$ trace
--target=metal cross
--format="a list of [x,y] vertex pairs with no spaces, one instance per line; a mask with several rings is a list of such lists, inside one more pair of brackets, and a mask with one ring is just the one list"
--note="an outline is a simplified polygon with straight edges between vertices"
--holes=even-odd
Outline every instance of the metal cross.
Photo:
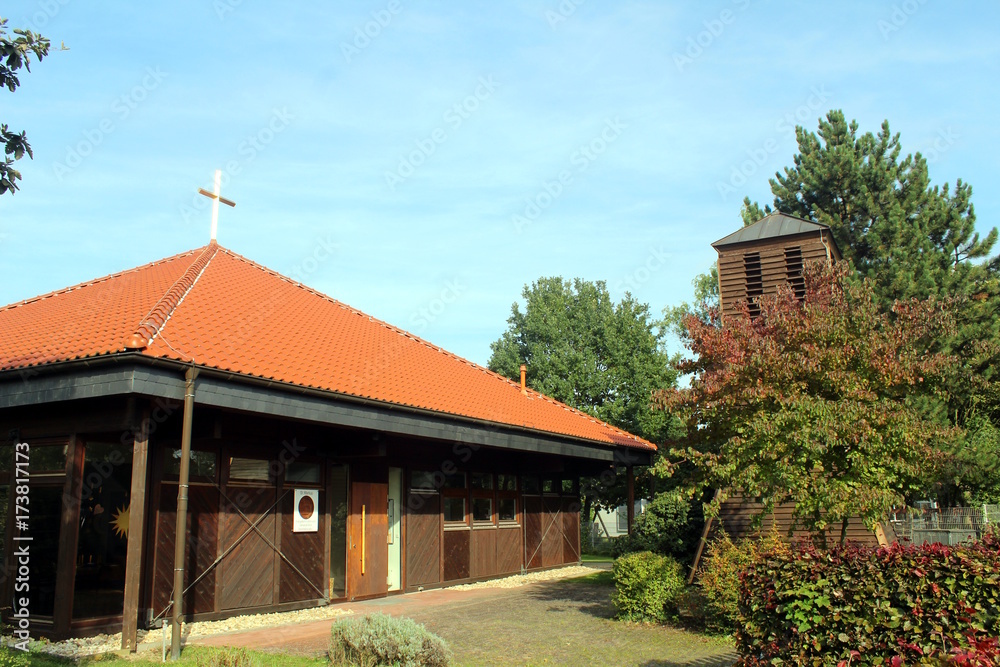
[[221,202],[231,207],[235,207],[235,202],[220,196],[221,180],[221,170],[216,170],[214,177],[214,192],[210,192],[199,187],[198,192],[203,195],[213,200],[212,205],[211,240],[215,242],[217,237],[218,215],[218,204]]

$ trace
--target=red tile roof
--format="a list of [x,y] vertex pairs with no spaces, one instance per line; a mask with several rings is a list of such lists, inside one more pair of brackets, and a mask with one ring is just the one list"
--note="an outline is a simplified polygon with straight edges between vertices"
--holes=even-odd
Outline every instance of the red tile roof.
[[654,445],[534,391],[521,392],[519,384],[450,353],[392,325],[380,321],[213,243],[160,261],[0,308],[0,371],[131,351],[146,355],[383,402],[614,445],[653,449]]

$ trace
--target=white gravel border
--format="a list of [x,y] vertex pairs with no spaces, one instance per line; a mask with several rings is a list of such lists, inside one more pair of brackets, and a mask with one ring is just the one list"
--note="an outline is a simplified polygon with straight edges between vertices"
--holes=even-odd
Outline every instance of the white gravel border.
[[[353,614],[352,610],[346,610],[337,604],[287,612],[236,616],[225,620],[184,623],[183,632],[185,641],[217,635],[305,622],[332,619]],[[511,576],[474,583],[446,587],[447,590],[506,589],[521,587],[533,583],[585,576],[602,571],[606,568],[584,564]],[[102,634],[91,637],[67,639],[59,642],[34,641],[30,643],[31,650],[69,658],[78,658],[121,650],[122,634],[117,633],[112,635]],[[139,648],[148,650],[161,645],[163,641],[163,629],[139,630],[137,637]],[[169,648],[170,639],[168,628],[167,644]]]

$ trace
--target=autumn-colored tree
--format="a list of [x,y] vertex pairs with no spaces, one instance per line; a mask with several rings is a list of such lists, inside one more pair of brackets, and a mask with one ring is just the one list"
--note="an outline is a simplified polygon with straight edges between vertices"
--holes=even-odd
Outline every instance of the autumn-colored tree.
[[682,417],[687,435],[672,452],[673,461],[691,461],[699,474],[693,481],[762,500],[765,515],[782,502],[795,502],[795,522],[821,539],[828,526],[840,526],[843,539],[849,516],[860,516],[870,528],[937,472],[948,448],[962,433],[929,411],[955,362],[948,354],[929,351],[932,342],[950,334],[955,325],[951,310],[933,298],[896,303],[889,314],[883,311],[869,284],[848,279],[849,266],[816,264],[805,268],[806,295],[801,302],[788,287],[759,300],[760,315],[752,318],[747,310],[718,327],[711,318],[687,317],[684,322],[685,342],[695,358],[681,362],[678,369],[693,376],[689,387],[664,389],[654,397],[659,406]]

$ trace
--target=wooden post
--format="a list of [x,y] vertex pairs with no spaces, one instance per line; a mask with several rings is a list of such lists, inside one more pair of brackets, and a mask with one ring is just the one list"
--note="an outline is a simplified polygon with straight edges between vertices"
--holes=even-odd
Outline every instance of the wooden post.
[[630,536],[632,533],[634,520],[635,506],[634,481],[634,469],[632,464],[627,464],[627,531]]
[[182,430],[181,453],[178,486],[178,495],[176,515],[172,615],[171,660],[178,660],[180,656],[181,626],[183,611],[184,571],[184,562],[186,549],[187,515],[191,443],[195,388],[195,380],[199,371],[192,366],[185,374],[185,391]]
[[149,410],[145,409],[138,427],[133,429],[133,452],[126,568],[125,579],[122,638],[122,649],[132,652],[137,651],[137,636],[141,574],[144,556],[143,551],[146,507],[146,483],[148,476]]
[[53,614],[53,628],[56,638],[68,635],[71,621],[75,586],[75,569],[77,553],[81,497],[84,463],[84,447],[74,433],[70,438],[67,445],[66,477],[63,492],[63,506],[57,555],[57,570],[55,586],[55,597],[57,601]]

